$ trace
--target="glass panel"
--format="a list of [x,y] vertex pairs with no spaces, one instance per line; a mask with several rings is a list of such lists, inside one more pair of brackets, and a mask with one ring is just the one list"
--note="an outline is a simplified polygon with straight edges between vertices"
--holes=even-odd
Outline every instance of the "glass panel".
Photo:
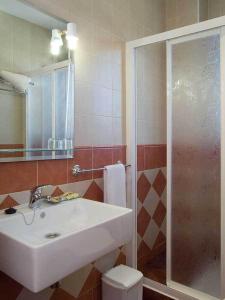
[[26,138],[26,149],[41,148],[48,148],[48,140],[52,135],[52,98],[51,94],[52,94],[51,88],[52,84],[52,78],[51,74],[44,74],[32,78],[35,83],[35,86],[30,87],[27,97],[27,115]]
[[[74,77],[73,66],[69,65],[68,67],[62,69],[56,70],[54,75],[55,77],[55,136],[57,141],[61,143],[62,149],[73,149],[73,130],[74,126],[73,121],[74,112],[73,101],[73,83]],[[59,154],[61,152],[56,152]]]
[[172,46],[172,172],[172,244],[171,279],[177,282],[211,295],[219,297],[220,293],[220,35],[213,35],[207,37],[181,42]]
[[145,277],[166,285],[166,42],[160,42],[153,44],[143,46],[136,49],[136,90],[137,112],[137,162],[138,166],[137,175],[137,203],[138,211],[137,220],[138,226],[137,230],[138,246],[137,253],[138,269],[142,271]]
[[64,69],[60,69],[55,71],[55,109],[56,113],[55,124],[56,131],[55,135],[56,139],[61,139],[62,141],[65,137],[65,123],[66,119],[67,103],[67,80],[68,70],[69,69],[65,68]]

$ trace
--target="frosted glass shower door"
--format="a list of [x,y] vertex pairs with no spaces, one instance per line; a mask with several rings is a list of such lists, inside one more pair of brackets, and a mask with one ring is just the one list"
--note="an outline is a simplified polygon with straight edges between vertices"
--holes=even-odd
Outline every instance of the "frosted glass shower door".
[[[167,244],[168,262],[167,285],[184,291],[195,296],[195,292],[199,294],[199,299],[221,298],[221,154],[221,83],[221,61],[220,57],[221,39],[221,30],[218,29],[172,40],[167,42],[168,106],[168,237]],[[203,293],[211,296],[208,298]]]

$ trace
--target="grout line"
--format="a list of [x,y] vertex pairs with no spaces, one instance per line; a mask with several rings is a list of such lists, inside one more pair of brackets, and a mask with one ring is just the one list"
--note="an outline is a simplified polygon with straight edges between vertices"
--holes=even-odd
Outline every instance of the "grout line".
[[67,180],[66,178],[67,185],[69,182],[69,164],[68,159],[67,157],[66,170],[66,174]]
[[36,164],[36,185],[38,185],[38,181],[39,169],[39,161],[37,161]]
[[[91,159],[92,163],[91,164],[93,170],[94,162],[94,156],[93,151],[94,153],[94,148],[92,145],[91,157],[92,155]],[[94,173],[92,170],[91,178],[93,181],[94,177]]]

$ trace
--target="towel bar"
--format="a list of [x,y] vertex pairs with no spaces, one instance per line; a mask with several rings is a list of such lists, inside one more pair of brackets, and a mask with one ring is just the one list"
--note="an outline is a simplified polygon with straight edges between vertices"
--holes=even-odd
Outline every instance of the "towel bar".
[[[79,175],[81,173],[85,173],[94,171],[98,171],[105,170],[105,167],[98,168],[88,169],[81,169],[80,165],[74,165],[72,168],[72,174],[75,176]],[[132,166],[129,164],[124,166],[126,167],[125,168]],[[122,162],[118,161],[117,164],[119,164]]]

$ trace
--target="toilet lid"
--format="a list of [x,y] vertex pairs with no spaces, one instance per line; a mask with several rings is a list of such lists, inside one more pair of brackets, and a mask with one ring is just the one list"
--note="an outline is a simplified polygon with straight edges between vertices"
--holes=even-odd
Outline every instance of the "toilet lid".
[[143,274],[139,271],[130,267],[124,265],[120,265],[110,270],[104,274],[102,279],[109,284],[119,288],[126,289],[128,289],[133,286],[137,283],[143,278]]

